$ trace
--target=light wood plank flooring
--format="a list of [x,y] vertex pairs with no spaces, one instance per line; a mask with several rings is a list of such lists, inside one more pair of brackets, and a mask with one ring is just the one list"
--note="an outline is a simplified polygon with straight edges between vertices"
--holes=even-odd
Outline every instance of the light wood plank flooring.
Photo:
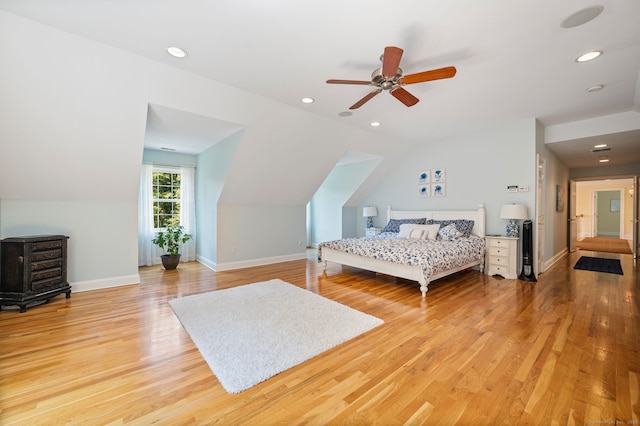
[[[484,276],[475,270],[433,282],[425,300],[421,299],[418,284],[330,263],[326,273],[314,259],[215,273],[196,263],[182,264],[177,271],[164,271],[160,266],[140,269],[143,284],[60,296],[26,312],[0,311],[0,424],[101,425],[136,424],[187,425],[356,424],[450,424],[473,425],[496,424],[640,424],[640,278],[631,255],[602,253],[603,257],[621,258],[624,276],[571,269],[578,257],[595,253],[579,251],[562,260],[533,283]],[[230,395],[224,391],[168,305],[173,298],[271,279],[276,277],[385,320],[385,324],[242,393]]]

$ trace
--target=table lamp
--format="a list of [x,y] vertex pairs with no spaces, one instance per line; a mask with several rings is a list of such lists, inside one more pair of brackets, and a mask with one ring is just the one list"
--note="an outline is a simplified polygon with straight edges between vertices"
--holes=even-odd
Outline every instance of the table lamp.
[[516,221],[528,219],[528,215],[527,210],[525,206],[520,204],[506,204],[501,207],[500,218],[503,219],[508,219],[509,221],[506,228],[506,233],[508,237],[519,237],[519,229],[518,225]]
[[377,208],[374,206],[368,206],[363,208],[363,217],[367,217],[366,228],[373,228],[373,217],[377,217]]

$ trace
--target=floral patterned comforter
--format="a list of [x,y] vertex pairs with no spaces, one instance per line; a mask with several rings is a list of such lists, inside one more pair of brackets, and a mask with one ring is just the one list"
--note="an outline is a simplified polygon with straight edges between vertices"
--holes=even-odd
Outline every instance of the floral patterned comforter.
[[396,233],[383,233],[375,237],[364,238],[350,238],[320,243],[318,249],[318,259],[322,260],[322,251],[324,247],[357,255],[407,265],[421,265],[427,284],[433,275],[464,265],[475,260],[483,260],[485,249],[485,239],[474,235],[468,238],[458,238],[453,241],[433,240],[422,240],[407,238],[398,238]]

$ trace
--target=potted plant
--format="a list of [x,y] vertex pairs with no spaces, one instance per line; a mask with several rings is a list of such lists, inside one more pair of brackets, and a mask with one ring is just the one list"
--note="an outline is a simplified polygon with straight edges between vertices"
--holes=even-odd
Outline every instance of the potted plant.
[[192,238],[191,234],[184,233],[184,227],[179,225],[166,227],[164,231],[159,231],[156,236],[152,241],[152,243],[157,245],[167,253],[161,256],[162,263],[165,269],[169,270],[177,268],[181,256],[179,252],[180,246],[188,241]]

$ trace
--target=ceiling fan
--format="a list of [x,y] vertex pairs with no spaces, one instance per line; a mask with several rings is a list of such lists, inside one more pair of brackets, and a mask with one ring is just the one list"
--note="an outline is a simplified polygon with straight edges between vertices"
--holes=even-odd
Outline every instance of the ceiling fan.
[[382,62],[382,67],[375,70],[372,74],[371,81],[351,80],[341,80],[333,79],[327,80],[327,84],[344,84],[369,85],[376,88],[349,108],[352,110],[360,107],[384,90],[388,90],[394,97],[408,107],[415,105],[420,100],[414,96],[401,86],[441,79],[453,78],[457,71],[453,66],[402,76],[402,70],[399,66],[403,53],[403,49],[393,46],[387,46],[380,58]]

